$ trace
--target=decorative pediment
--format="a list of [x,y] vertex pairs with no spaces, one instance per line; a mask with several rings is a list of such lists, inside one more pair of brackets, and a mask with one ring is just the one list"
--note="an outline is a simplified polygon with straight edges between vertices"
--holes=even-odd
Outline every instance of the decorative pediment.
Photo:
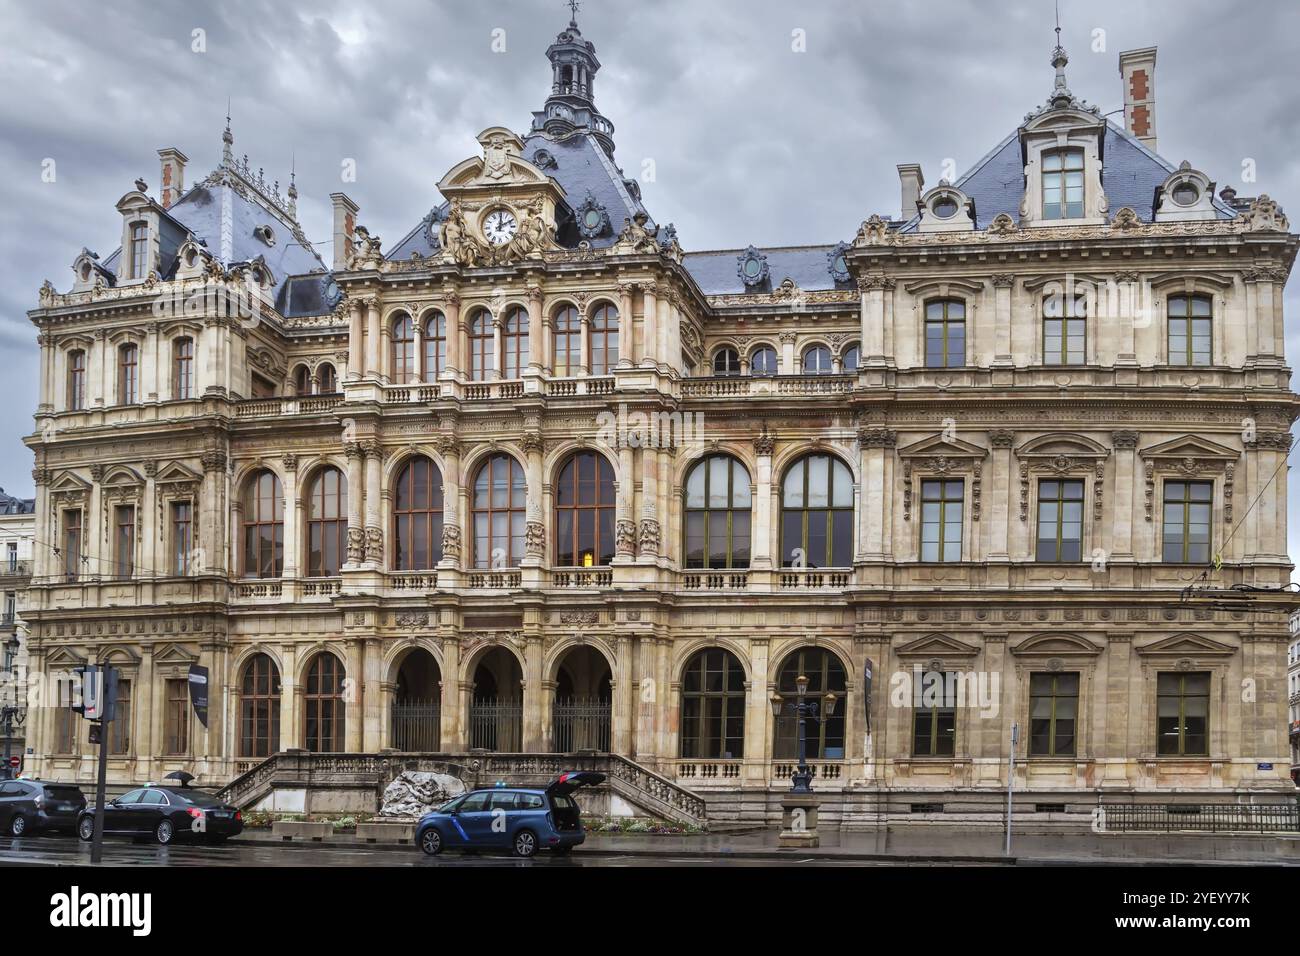
[[62,506],[79,504],[87,501],[91,485],[86,480],[71,472],[64,472],[50,484],[50,493],[56,503]]
[[987,449],[953,437],[945,437],[941,433],[918,441],[898,449],[897,453],[900,458],[914,458],[924,456],[929,457],[938,456],[961,459],[986,457],[988,453]]
[[1233,519],[1233,497],[1236,465],[1241,453],[1200,436],[1186,435],[1138,450],[1144,460],[1145,502],[1145,520],[1150,522],[1154,520],[1156,471],[1188,479],[1223,474],[1223,522],[1231,527]]
[[1235,462],[1240,456],[1240,452],[1201,437],[1193,435],[1186,435],[1140,449],[1139,456],[1148,459],[1200,459],[1224,462]]
[[180,645],[175,643],[170,643],[165,645],[154,654],[154,664],[159,665],[182,665],[186,666],[199,660],[198,656],[190,652]]
[[1016,457],[1023,459],[1089,459],[1104,458],[1109,455],[1109,449],[1090,438],[1075,434],[1047,434],[1030,439],[1015,450]]
[[172,462],[159,468],[155,481],[159,488],[160,493],[166,495],[181,495],[194,493],[201,486],[202,476],[179,462]]
[[931,279],[904,284],[905,292],[919,298],[975,297],[985,289],[983,283],[957,278]]
[[1153,656],[1205,658],[1209,657],[1216,658],[1231,657],[1237,653],[1236,649],[1229,645],[1192,633],[1182,633],[1145,645],[1135,647],[1135,653],[1142,657]]
[[940,633],[935,633],[910,642],[899,647],[896,651],[896,656],[910,659],[910,663],[917,663],[925,659],[972,658],[978,655],[979,648]]
[[1067,633],[1046,633],[1032,636],[1009,649],[1014,656],[1072,657],[1076,658],[1084,656],[1092,657],[1099,656],[1102,651],[1100,647],[1085,639],[1076,635]]
[[121,666],[135,666],[139,664],[140,657],[136,649],[129,645],[120,644],[97,648],[97,662]]
[[110,466],[100,481],[101,487],[143,486],[144,482],[143,477],[131,468],[123,465]]
[[87,659],[65,646],[59,646],[45,655],[45,665],[47,672],[57,670],[66,670],[74,667],[83,666],[87,663]]
[[534,164],[523,158],[523,141],[513,132],[503,127],[491,127],[480,133],[476,139],[484,151],[482,155],[466,159],[451,169],[437,184],[440,191],[449,196],[448,190],[456,192],[468,187],[488,185],[503,186],[534,185],[550,182],[549,177]]

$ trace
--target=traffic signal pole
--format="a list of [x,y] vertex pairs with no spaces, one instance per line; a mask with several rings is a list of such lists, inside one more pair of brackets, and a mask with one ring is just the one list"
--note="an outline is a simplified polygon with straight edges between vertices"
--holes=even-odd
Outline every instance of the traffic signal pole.
[[103,831],[105,810],[107,756],[107,749],[109,734],[109,720],[98,721],[99,732],[99,749],[96,792],[96,807],[94,818],[91,857],[91,865],[98,865],[102,858]]

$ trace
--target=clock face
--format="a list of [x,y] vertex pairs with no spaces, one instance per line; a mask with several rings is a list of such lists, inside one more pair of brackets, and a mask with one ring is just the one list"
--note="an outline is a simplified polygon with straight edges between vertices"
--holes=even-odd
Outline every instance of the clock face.
[[516,234],[518,225],[515,217],[511,212],[503,208],[499,208],[489,213],[484,221],[483,228],[486,239],[494,246],[501,246],[510,242]]

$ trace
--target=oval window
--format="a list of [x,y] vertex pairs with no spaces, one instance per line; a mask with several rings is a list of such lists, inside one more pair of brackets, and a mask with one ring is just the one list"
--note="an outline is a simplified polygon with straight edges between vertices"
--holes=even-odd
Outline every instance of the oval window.
[[584,218],[585,225],[590,229],[594,229],[600,226],[602,221],[602,217],[599,211],[593,209],[586,212]]
[[933,213],[937,218],[944,219],[948,219],[955,215],[958,210],[958,205],[955,199],[949,196],[944,196],[934,201],[931,207]]
[[755,258],[746,259],[744,266],[745,275],[751,277],[757,277],[761,271],[761,264],[759,260]]
[[1195,204],[1199,198],[1200,194],[1200,190],[1193,184],[1189,182],[1184,182],[1177,185],[1173,191],[1173,199],[1176,204],[1183,206],[1189,206]]

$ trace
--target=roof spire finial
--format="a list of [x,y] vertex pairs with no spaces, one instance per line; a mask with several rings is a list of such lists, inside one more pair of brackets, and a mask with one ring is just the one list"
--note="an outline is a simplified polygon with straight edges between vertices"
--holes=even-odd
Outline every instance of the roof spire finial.
[[1064,68],[1069,62],[1068,55],[1061,43],[1061,32],[1059,12],[1059,0],[1055,0],[1056,22],[1055,28],[1056,38],[1056,44],[1052,53],[1051,63],[1055,70],[1053,101],[1062,96],[1067,100],[1072,98],[1067,85]]
[[577,29],[576,16],[577,12],[580,7],[579,0],[567,0],[567,5],[569,6],[571,14],[570,25],[573,28]]
[[229,96],[228,99],[225,128],[222,135],[223,147],[223,165],[231,165],[233,161],[232,147],[233,143],[233,134],[231,130],[230,101]]

